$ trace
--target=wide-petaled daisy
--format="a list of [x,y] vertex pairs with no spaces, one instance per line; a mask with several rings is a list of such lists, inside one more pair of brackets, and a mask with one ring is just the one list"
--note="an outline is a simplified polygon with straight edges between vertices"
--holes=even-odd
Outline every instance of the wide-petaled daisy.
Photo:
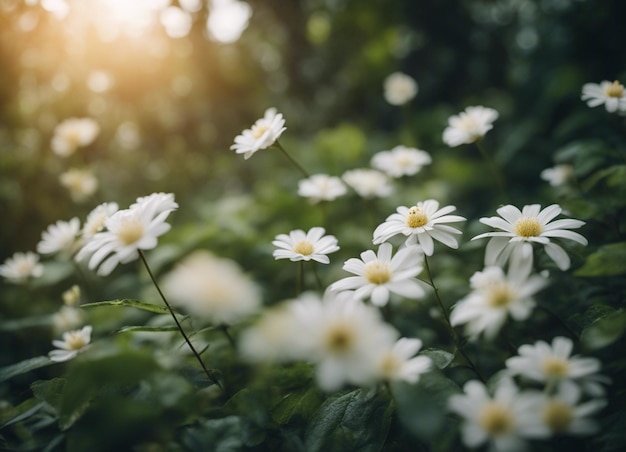
[[605,391],[600,383],[605,383],[609,380],[598,374],[601,366],[600,361],[594,358],[576,356],[571,356],[573,344],[569,338],[559,336],[554,338],[551,345],[544,341],[538,341],[533,345],[526,344],[519,347],[517,356],[507,359],[506,364],[508,371],[511,375],[518,375],[532,380],[546,383],[570,380],[580,383],[586,391],[596,395],[601,395]]
[[6,259],[4,264],[0,265],[0,275],[9,282],[16,284],[24,284],[30,279],[42,276],[44,269],[43,265],[38,262],[40,258],[38,254],[29,251],[25,253],[17,252],[11,257]]
[[461,436],[465,445],[470,448],[476,448],[488,442],[494,451],[523,451],[526,447],[525,438],[540,438],[549,436],[536,413],[536,398],[529,394],[521,393],[511,380],[505,378],[496,388],[492,398],[484,384],[475,380],[467,382],[464,386],[464,394],[451,396],[448,402],[449,409],[462,417]]
[[573,170],[573,166],[569,164],[560,164],[553,167],[544,169],[540,174],[541,179],[547,181],[551,186],[555,187],[564,185],[573,178],[574,174]]
[[52,361],[59,362],[70,360],[87,347],[91,341],[92,326],[88,325],[79,330],[70,331],[63,333],[63,340],[55,340],[51,343],[58,349],[53,350],[49,352],[49,357]]
[[62,157],[68,157],[74,153],[79,147],[83,147],[92,143],[97,136],[100,130],[99,126],[93,119],[87,118],[69,118],[60,123],[55,127],[54,134],[51,143],[51,147],[54,153]]
[[430,358],[423,356],[416,356],[422,345],[422,341],[418,339],[401,338],[390,348],[384,351],[380,356],[378,362],[378,368],[382,379],[389,381],[404,381],[408,383],[414,384],[418,382],[421,374],[425,373],[430,369],[432,362]]
[[88,267],[93,270],[98,267],[98,275],[105,276],[110,274],[117,265],[130,262],[139,256],[138,250],[147,250],[155,248],[158,242],[157,238],[166,233],[171,227],[165,220],[171,211],[179,206],[168,196],[147,197],[137,203],[131,208],[117,211],[105,220],[106,230],[97,233],[83,246],[76,256],[76,260],[80,261],[89,257]]
[[370,169],[353,169],[345,172],[342,176],[344,182],[352,188],[357,194],[363,198],[368,199],[379,197],[388,197],[393,191],[393,187],[388,176],[378,170]]
[[459,301],[451,311],[450,321],[453,326],[465,325],[466,334],[473,338],[483,333],[491,340],[501,328],[509,315],[517,321],[527,319],[535,305],[533,295],[547,285],[548,279],[538,275],[531,275],[531,266],[529,260],[512,259],[507,274],[499,267],[492,266],[474,274],[470,279],[471,293]]
[[439,209],[439,202],[431,199],[418,203],[410,208],[403,206],[398,207],[395,213],[391,215],[380,225],[374,231],[373,243],[378,244],[386,241],[398,234],[407,235],[406,245],[411,245],[419,242],[425,254],[429,256],[434,253],[434,239],[454,249],[458,248],[458,243],[453,234],[461,234],[460,230],[444,224],[465,221],[464,217],[448,214],[457,208],[453,206],[447,206]]
[[547,254],[561,270],[567,270],[570,266],[571,262],[569,257],[562,247],[550,239],[555,238],[572,240],[586,246],[588,241],[580,234],[569,230],[579,228],[585,224],[582,220],[566,219],[552,220],[560,214],[562,210],[560,206],[556,204],[550,205],[542,210],[539,204],[525,205],[521,211],[513,205],[508,205],[498,208],[497,212],[501,217],[480,218],[479,222],[501,230],[501,231],[480,234],[472,239],[473,240],[487,237],[491,238],[486,248],[485,257],[485,265],[493,265],[504,266],[512,254],[519,254],[532,259],[532,243],[537,243],[543,246]]
[[418,86],[415,80],[406,74],[399,72],[394,72],[385,78],[383,84],[385,100],[390,104],[396,106],[403,105],[415,97],[418,91]]
[[422,150],[401,145],[387,151],[380,151],[373,156],[371,162],[372,167],[384,172],[391,177],[398,178],[403,176],[416,174],[421,170],[423,166],[431,164],[432,160],[430,154]]
[[458,115],[451,116],[448,121],[448,126],[443,133],[443,140],[449,147],[455,147],[460,145],[473,143],[483,138],[486,133],[493,128],[493,123],[499,116],[498,112],[494,109],[481,106],[470,106]]
[[278,234],[272,244],[278,248],[273,253],[274,259],[284,259],[288,258],[292,261],[308,261],[313,260],[325,264],[329,264],[330,260],[327,254],[335,252],[339,250],[338,242],[334,235],[325,235],[325,229],[321,227],[313,227],[306,233],[302,230],[298,229],[292,231],[288,234]]
[[626,91],[624,87],[619,81],[616,80],[612,82],[603,81],[599,84],[593,83],[588,83],[583,85],[581,99],[587,102],[588,107],[596,107],[604,104],[605,107],[608,112],[626,112]]
[[423,270],[422,264],[423,252],[419,246],[408,246],[401,249],[392,257],[392,244],[384,243],[379,247],[377,255],[373,250],[368,250],[361,253],[361,259],[351,258],[345,262],[343,269],[356,275],[344,278],[334,283],[328,288],[332,291],[341,291],[355,289],[354,296],[359,299],[370,298],[373,304],[377,306],[385,306],[389,300],[390,293],[394,293],[403,297],[414,299],[422,298],[425,292],[421,284],[415,277]]
[[284,126],[285,122],[282,114],[278,113],[275,108],[268,108],[265,112],[263,118],[258,119],[251,128],[245,130],[234,139],[235,143],[229,148],[239,154],[244,154],[244,159],[248,159],[259,150],[267,148],[274,144],[286,129]]
[[68,221],[58,221],[54,224],[49,226],[42,234],[41,240],[37,245],[37,252],[41,254],[51,254],[60,253],[66,255],[72,255],[80,244],[78,237],[80,230],[80,220],[75,217]]
[[304,179],[300,180],[298,184],[298,195],[309,199],[314,203],[322,201],[331,201],[346,194],[347,190],[345,185],[339,177],[326,175],[327,174],[316,174]]

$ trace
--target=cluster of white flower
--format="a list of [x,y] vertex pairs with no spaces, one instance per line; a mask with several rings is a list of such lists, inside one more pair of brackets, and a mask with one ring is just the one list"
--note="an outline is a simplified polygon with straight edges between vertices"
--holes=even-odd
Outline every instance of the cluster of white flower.
[[23,284],[27,282],[31,279],[41,277],[44,271],[44,267],[39,261],[40,258],[38,254],[29,251],[25,253],[21,252],[17,252],[11,257],[7,259],[3,265],[0,265],[0,275],[8,281],[15,284]]

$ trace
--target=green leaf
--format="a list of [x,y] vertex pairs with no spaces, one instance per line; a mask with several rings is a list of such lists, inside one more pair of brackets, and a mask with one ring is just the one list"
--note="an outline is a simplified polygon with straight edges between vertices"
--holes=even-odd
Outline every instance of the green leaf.
[[181,435],[181,442],[187,450],[191,451],[204,452],[209,444],[214,452],[238,452],[244,449],[244,445],[242,441],[242,419],[236,416],[229,416],[221,419],[210,419],[184,429]]
[[584,265],[574,273],[577,276],[593,277],[594,276],[609,276],[620,275],[626,273],[626,242],[617,243],[606,245],[600,248],[588,257]]
[[54,408],[57,413],[59,412],[61,405],[63,390],[65,386],[65,379],[61,378],[55,378],[51,380],[43,380],[37,381],[31,384],[31,389],[36,399],[47,403]]
[[7,380],[15,376],[29,372],[33,370],[53,364],[56,362],[50,360],[47,356],[41,356],[22,361],[18,363],[0,368],[0,382]]
[[298,390],[288,394],[273,408],[272,413],[274,421],[281,425],[290,423],[293,419],[308,420],[319,407],[323,399],[321,392],[314,386]]
[[0,417],[0,429],[21,421],[30,417],[42,408],[43,403],[33,398],[31,398],[23,402],[19,405],[3,411]]
[[322,450],[326,452],[355,450],[364,451],[379,451],[385,443],[393,410],[391,400],[388,394],[380,392],[368,391],[359,389],[351,392],[339,394],[332,396],[324,402],[314,415],[305,433],[305,450],[312,452]]
[[442,350],[430,348],[422,350],[419,354],[430,358],[435,366],[439,369],[444,369],[450,365],[454,359],[454,354]]
[[600,318],[582,331],[580,341],[587,347],[591,349],[596,349],[604,347],[612,343],[621,338],[626,330],[626,311],[622,310],[613,310]]
[[156,305],[142,302],[137,300],[129,299],[120,299],[116,300],[103,301],[83,304],[82,303],[81,307],[91,307],[114,306],[130,307],[154,313],[161,314],[169,314],[169,310],[164,306]]
[[44,316],[28,317],[0,322],[0,331],[13,331],[20,330],[26,328],[44,326],[50,325],[51,321],[51,316],[46,315]]
[[178,328],[173,325],[171,326],[162,326],[158,327],[142,326],[126,326],[119,329],[116,333],[135,332],[167,332],[178,331]]

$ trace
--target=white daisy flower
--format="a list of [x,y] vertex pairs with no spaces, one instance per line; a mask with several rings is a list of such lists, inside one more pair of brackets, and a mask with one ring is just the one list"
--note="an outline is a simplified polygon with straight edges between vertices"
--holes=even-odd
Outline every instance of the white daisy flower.
[[244,154],[244,159],[248,159],[259,150],[267,148],[273,145],[286,129],[284,126],[285,122],[282,114],[278,113],[275,108],[270,108],[266,110],[263,118],[257,120],[251,128],[245,130],[235,138],[235,143],[229,148],[239,154]]
[[172,305],[182,307],[193,316],[218,324],[232,325],[253,314],[259,310],[261,304],[260,289],[242,270],[236,262],[229,259],[217,257],[207,251],[195,251],[178,263],[173,270],[164,277],[162,287]]
[[76,260],[80,261],[89,256],[88,266],[92,270],[99,266],[98,275],[105,276],[110,274],[117,265],[130,262],[139,256],[138,250],[147,250],[155,248],[157,244],[157,238],[166,233],[171,227],[165,220],[171,211],[179,206],[168,197],[152,197],[145,202],[136,204],[135,207],[123,210],[119,210],[105,220],[106,231],[98,232],[76,255]]
[[52,315],[52,323],[54,331],[58,333],[61,333],[77,327],[84,323],[84,312],[82,309],[71,306],[62,306],[59,311]]
[[54,224],[49,226],[42,234],[41,240],[37,245],[37,252],[41,254],[51,254],[60,253],[66,255],[72,255],[80,244],[78,237],[80,230],[80,220],[75,217],[68,221],[58,221]]
[[547,168],[543,170],[540,174],[541,179],[547,181],[551,186],[555,187],[565,185],[568,181],[572,179],[574,175],[573,170],[573,166],[569,164],[560,164],[551,168]]
[[408,102],[415,97],[418,91],[418,86],[415,80],[406,74],[399,72],[395,72],[386,77],[383,83],[384,93],[385,100],[390,104],[396,106],[402,105]]
[[62,157],[68,157],[74,153],[79,147],[83,147],[92,143],[97,136],[100,130],[99,126],[93,119],[87,118],[69,118],[58,124],[55,128],[53,137],[51,143],[51,147],[54,153]]
[[70,331],[63,333],[63,340],[55,340],[51,343],[58,349],[53,350],[49,352],[49,357],[52,361],[59,362],[70,360],[87,347],[91,341],[92,326],[88,325],[79,330]]
[[534,381],[546,383],[552,383],[570,380],[581,384],[587,392],[594,394],[603,394],[605,389],[599,384],[608,382],[607,378],[597,374],[601,366],[600,361],[594,358],[584,358],[577,355],[571,356],[573,344],[569,338],[559,336],[554,338],[551,345],[544,341],[538,341],[533,345],[526,344],[519,347],[517,356],[507,359],[506,364],[508,371],[511,375],[519,375]]
[[539,275],[531,275],[531,263],[528,259],[523,261],[512,259],[506,276],[502,268],[493,266],[485,268],[482,272],[477,272],[470,278],[471,293],[462,299],[453,307],[450,317],[450,321],[453,326],[465,325],[465,331],[468,336],[475,338],[483,333],[489,339],[493,339],[506,321],[509,315],[516,321],[526,320],[536,304],[532,296],[548,284],[548,279]]
[[553,242],[550,238],[558,238],[572,240],[586,246],[588,241],[581,235],[568,229],[580,228],[585,224],[583,221],[571,219],[552,220],[560,214],[562,210],[556,203],[541,210],[540,204],[525,205],[521,211],[513,205],[508,205],[498,208],[497,212],[501,217],[480,218],[479,222],[501,230],[478,235],[471,240],[491,237],[485,251],[485,265],[494,265],[503,266],[512,254],[519,254],[532,259],[532,243],[537,243],[543,246],[547,254],[561,270],[567,270],[570,266],[570,258],[562,247]]
[[59,179],[61,184],[62,185],[69,190],[71,198],[76,202],[81,202],[87,199],[97,191],[98,187],[98,180],[95,176],[92,171],[80,169],[71,169],[61,174]]
[[29,251],[25,253],[17,252],[11,257],[6,259],[3,265],[0,265],[0,275],[9,282],[15,284],[25,284],[29,279],[41,277],[44,271],[44,266],[38,262],[40,258],[38,254]]
[[343,269],[356,275],[344,278],[334,283],[328,289],[332,291],[340,291],[356,289],[354,295],[357,299],[371,298],[372,303],[377,306],[383,306],[388,304],[390,293],[394,293],[403,297],[414,299],[423,298],[425,291],[416,277],[423,269],[422,264],[423,254],[421,248],[416,246],[408,246],[401,249],[392,258],[392,244],[384,243],[379,247],[377,255],[372,249],[361,253],[361,259],[353,258],[346,260]]
[[150,210],[151,214],[155,216],[163,212],[176,210],[179,206],[175,201],[175,197],[173,193],[166,193],[160,192],[158,193],[153,193],[147,196],[137,198],[135,203],[131,204],[129,208],[134,209],[132,208],[140,207],[145,208]]
[[460,145],[473,143],[483,138],[486,133],[493,128],[493,123],[499,116],[498,112],[494,109],[481,106],[469,106],[465,111],[450,117],[448,121],[448,126],[443,133],[443,140],[449,147],[455,147]]
[[393,191],[393,187],[388,177],[383,173],[377,170],[371,169],[356,169],[347,171],[342,175],[342,179],[361,197],[367,199],[378,197],[388,197]]
[[442,223],[449,223],[466,221],[465,217],[447,214],[456,210],[456,206],[447,206],[439,209],[439,202],[433,199],[420,202],[410,208],[401,206],[396,209],[397,213],[391,215],[375,229],[373,236],[373,243],[378,244],[386,241],[398,234],[407,235],[406,245],[419,243],[427,257],[434,253],[434,239],[454,249],[458,248],[458,241],[452,234],[462,234],[459,230]]
[[89,240],[97,233],[102,231],[105,227],[106,219],[119,210],[118,204],[114,202],[107,203],[104,203],[99,205],[90,212],[87,217],[82,229],[82,234],[83,238]]
[[602,81],[600,84],[590,83],[583,85],[581,99],[587,102],[588,107],[596,107],[604,104],[607,111],[612,113],[615,112],[626,112],[626,91],[623,85],[616,80],[614,82]]
[[430,368],[432,363],[430,358],[423,356],[415,356],[422,346],[422,341],[418,339],[400,338],[392,347],[388,349],[379,357],[378,364],[379,371],[382,379],[389,381],[404,381],[408,383],[414,384],[418,382],[421,374],[427,372]]
[[489,442],[492,450],[505,452],[522,451],[526,449],[526,443],[525,438],[539,438],[548,436],[545,429],[537,415],[536,408],[536,398],[519,392],[517,387],[509,380],[502,381],[495,390],[493,397],[489,395],[485,385],[473,379],[464,385],[464,394],[451,396],[448,402],[449,409],[462,417],[461,435],[464,444],[468,447],[473,449]]
[[341,249],[337,245],[338,242],[334,235],[325,235],[325,229],[321,227],[313,227],[306,233],[300,229],[291,231],[289,235],[285,234],[278,234],[272,244],[278,248],[273,253],[274,259],[284,259],[288,258],[292,261],[308,261],[313,260],[323,264],[328,264],[330,261],[327,255]]
[[416,174],[421,170],[423,166],[431,164],[432,160],[430,154],[425,151],[400,145],[395,147],[389,151],[381,151],[374,155],[371,161],[371,166],[383,172],[392,177],[397,178]]
[[316,174],[299,181],[298,188],[298,195],[309,199],[314,203],[322,201],[331,201],[346,194],[347,188],[340,178],[323,174]]

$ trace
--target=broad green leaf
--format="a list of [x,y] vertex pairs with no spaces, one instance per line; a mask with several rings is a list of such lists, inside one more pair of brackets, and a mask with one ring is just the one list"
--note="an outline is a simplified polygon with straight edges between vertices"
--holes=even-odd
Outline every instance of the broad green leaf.
[[169,314],[169,310],[164,306],[156,305],[142,302],[137,300],[129,299],[117,299],[119,300],[114,300],[95,302],[80,305],[83,307],[92,307],[113,306],[130,307],[154,313],[161,314]]
[[174,325],[170,326],[162,326],[158,327],[144,326],[126,326],[119,329],[116,333],[135,332],[167,332],[178,331],[178,328]]
[[449,366],[454,359],[454,354],[442,350],[429,348],[431,349],[423,349],[419,354],[430,358],[435,366],[440,369],[443,369]]
[[606,245],[600,248],[588,257],[584,265],[575,272],[575,276],[584,276],[588,277],[599,276],[610,276],[626,274],[626,242],[617,243]]
[[22,361],[18,363],[0,368],[0,382],[7,380],[15,376],[29,372],[33,370],[53,364],[56,362],[50,360],[47,356],[41,356]]
[[303,388],[288,394],[274,407],[272,411],[273,419],[280,425],[288,424],[294,418],[299,418],[306,421],[319,407],[323,399],[321,392],[314,386],[307,388]]
[[207,446],[210,445],[212,451],[219,452],[238,452],[244,449],[244,445],[242,441],[242,421],[240,417],[236,416],[230,416],[220,419],[211,419],[200,422],[183,430],[181,436],[181,442],[184,446],[186,450],[193,452],[203,452],[207,450]]
[[55,378],[51,380],[43,380],[37,381],[31,384],[31,389],[36,399],[47,403],[54,408],[57,413],[59,412],[66,379],[60,378]]
[[305,444],[306,450],[311,452],[322,451],[328,452],[335,451],[379,451],[385,442],[390,424],[392,410],[392,401],[387,393],[368,391],[360,389],[346,393],[342,393],[332,396],[325,401],[313,416],[308,426],[305,435]]
[[30,398],[23,402],[18,406],[3,410],[0,419],[0,429],[21,421],[30,417],[42,408],[43,403],[34,398]]
[[582,331],[580,340],[583,344],[591,349],[596,349],[604,347],[612,343],[621,338],[626,330],[626,311],[622,310],[615,310],[603,316]]

